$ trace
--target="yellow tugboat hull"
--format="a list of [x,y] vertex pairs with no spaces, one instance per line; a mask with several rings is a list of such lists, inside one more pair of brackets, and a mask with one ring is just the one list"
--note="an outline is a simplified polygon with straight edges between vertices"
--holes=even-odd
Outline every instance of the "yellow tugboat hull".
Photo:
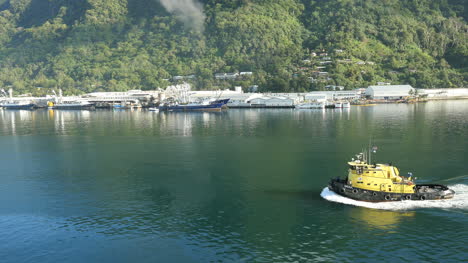
[[346,182],[348,181],[338,178],[331,180],[328,187],[332,191],[338,194],[358,201],[377,202],[397,201],[414,200],[436,200],[453,198],[455,192],[442,185],[415,185],[416,192],[412,193],[406,193],[375,191],[353,187]]

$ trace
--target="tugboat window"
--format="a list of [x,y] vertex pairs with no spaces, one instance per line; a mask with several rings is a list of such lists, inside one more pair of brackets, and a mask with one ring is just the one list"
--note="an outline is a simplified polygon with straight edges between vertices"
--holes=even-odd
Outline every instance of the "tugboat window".
[[359,166],[357,168],[357,174],[362,174],[363,170],[363,168]]

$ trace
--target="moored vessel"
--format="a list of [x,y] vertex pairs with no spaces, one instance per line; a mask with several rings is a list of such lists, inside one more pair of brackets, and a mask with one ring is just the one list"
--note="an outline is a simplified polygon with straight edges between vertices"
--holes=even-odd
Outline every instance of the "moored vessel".
[[408,176],[401,176],[398,168],[390,164],[370,164],[371,162],[367,160],[371,153],[360,153],[348,163],[348,175],[343,179],[338,177],[333,179],[329,182],[328,188],[332,191],[338,194],[355,200],[373,202],[397,201],[408,200],[432,200],[449,199],[454,197],[455,192],[444,185],[436,184],[415,184],[412,174],[408,172]]
[[5,109],[26,109],[28,110],[36,108],[37,106],[34,102],[29,99],[18,99],[20,98],[14,99],[13,96],[13,89],[9,88],[8,93],[4,90],[0,88],[0,96],[4,95],[9,98],[6,98],[0,101],[0,108]]
[[223,99],[225,100],[205,101],[207,102],[198,103],[176,104],[167,104],[160,106],[159,105],[159,110],[162,111],[220,111],[225,108],[226,108],[226,104],[228,103],[229,99]]
[[52,102],[51,101],[47,103],[49,109],[55,109],[74,110],[94,109],[94,104],[86,100],[60,100],[62,101],[56,103]]
[[0,108],[7,109],[33,109],[37,106],[35,104],[29,101],[10,101],[8,102],[4,102],[0,103]]

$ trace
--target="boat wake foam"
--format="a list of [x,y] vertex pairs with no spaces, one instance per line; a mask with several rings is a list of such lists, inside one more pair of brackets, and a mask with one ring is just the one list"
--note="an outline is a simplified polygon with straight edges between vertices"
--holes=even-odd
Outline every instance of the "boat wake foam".
[[334,202],[357,206],[375,209],[388,210],[405,210],[421,208],[431,208],[454,209],[459,209],[468,210],[468,185],[460,184],[452,185],[447,187],[454,190],[455,194],[454,198],[445,200],[440,200],[412,201],[414,200],[406,201],[385,202],[375,203],[354,200],[337,194],[334,192],[328,189],[328,187],[324,188],[321,193],[321,197],[329,201]]

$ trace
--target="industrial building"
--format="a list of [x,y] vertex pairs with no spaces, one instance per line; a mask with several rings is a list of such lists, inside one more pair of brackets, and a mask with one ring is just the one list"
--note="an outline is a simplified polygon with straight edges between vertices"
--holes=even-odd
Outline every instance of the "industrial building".
[[311,101],[324,102],[332,98],[326,93],[324,92],[309,92],[311,93],[306,93],[304,96],[304,101]]
[[317,91],[306,93],[304,96],[304,100],[307,101],[316,101],[327,100],[331,101],[338,100],[345,100],[350,101],[354,100],[359,99],[361,95],[359,90],[339,90],[335,91]]
[[130,90],[125,92],[98,92],[88,93],[82,97],[92,102],[116,102],[129,101],[142,102],[149,101],[153,97],[157,98],[160,91],[148,91],[134,90]]
[[452,99],[461,98],[468,98],[468,89],[466,88],[452,88],[448,89],[418,89],[417,92],[419,95],[423,95],[427,96],[428,99],[445,99],[454,98]]
[[253,99],[249,101],[252,107],[277,108],[293,108],[294,106],[294,99],[289,98],[285,97],[259,97]]
[[370,99],[381,100],[395,100],[402,99],[410,95],[415,92],[415,89],[409,85],[377,85],[375,86],[370,86],[366,89],[365,94],[366,97]]

